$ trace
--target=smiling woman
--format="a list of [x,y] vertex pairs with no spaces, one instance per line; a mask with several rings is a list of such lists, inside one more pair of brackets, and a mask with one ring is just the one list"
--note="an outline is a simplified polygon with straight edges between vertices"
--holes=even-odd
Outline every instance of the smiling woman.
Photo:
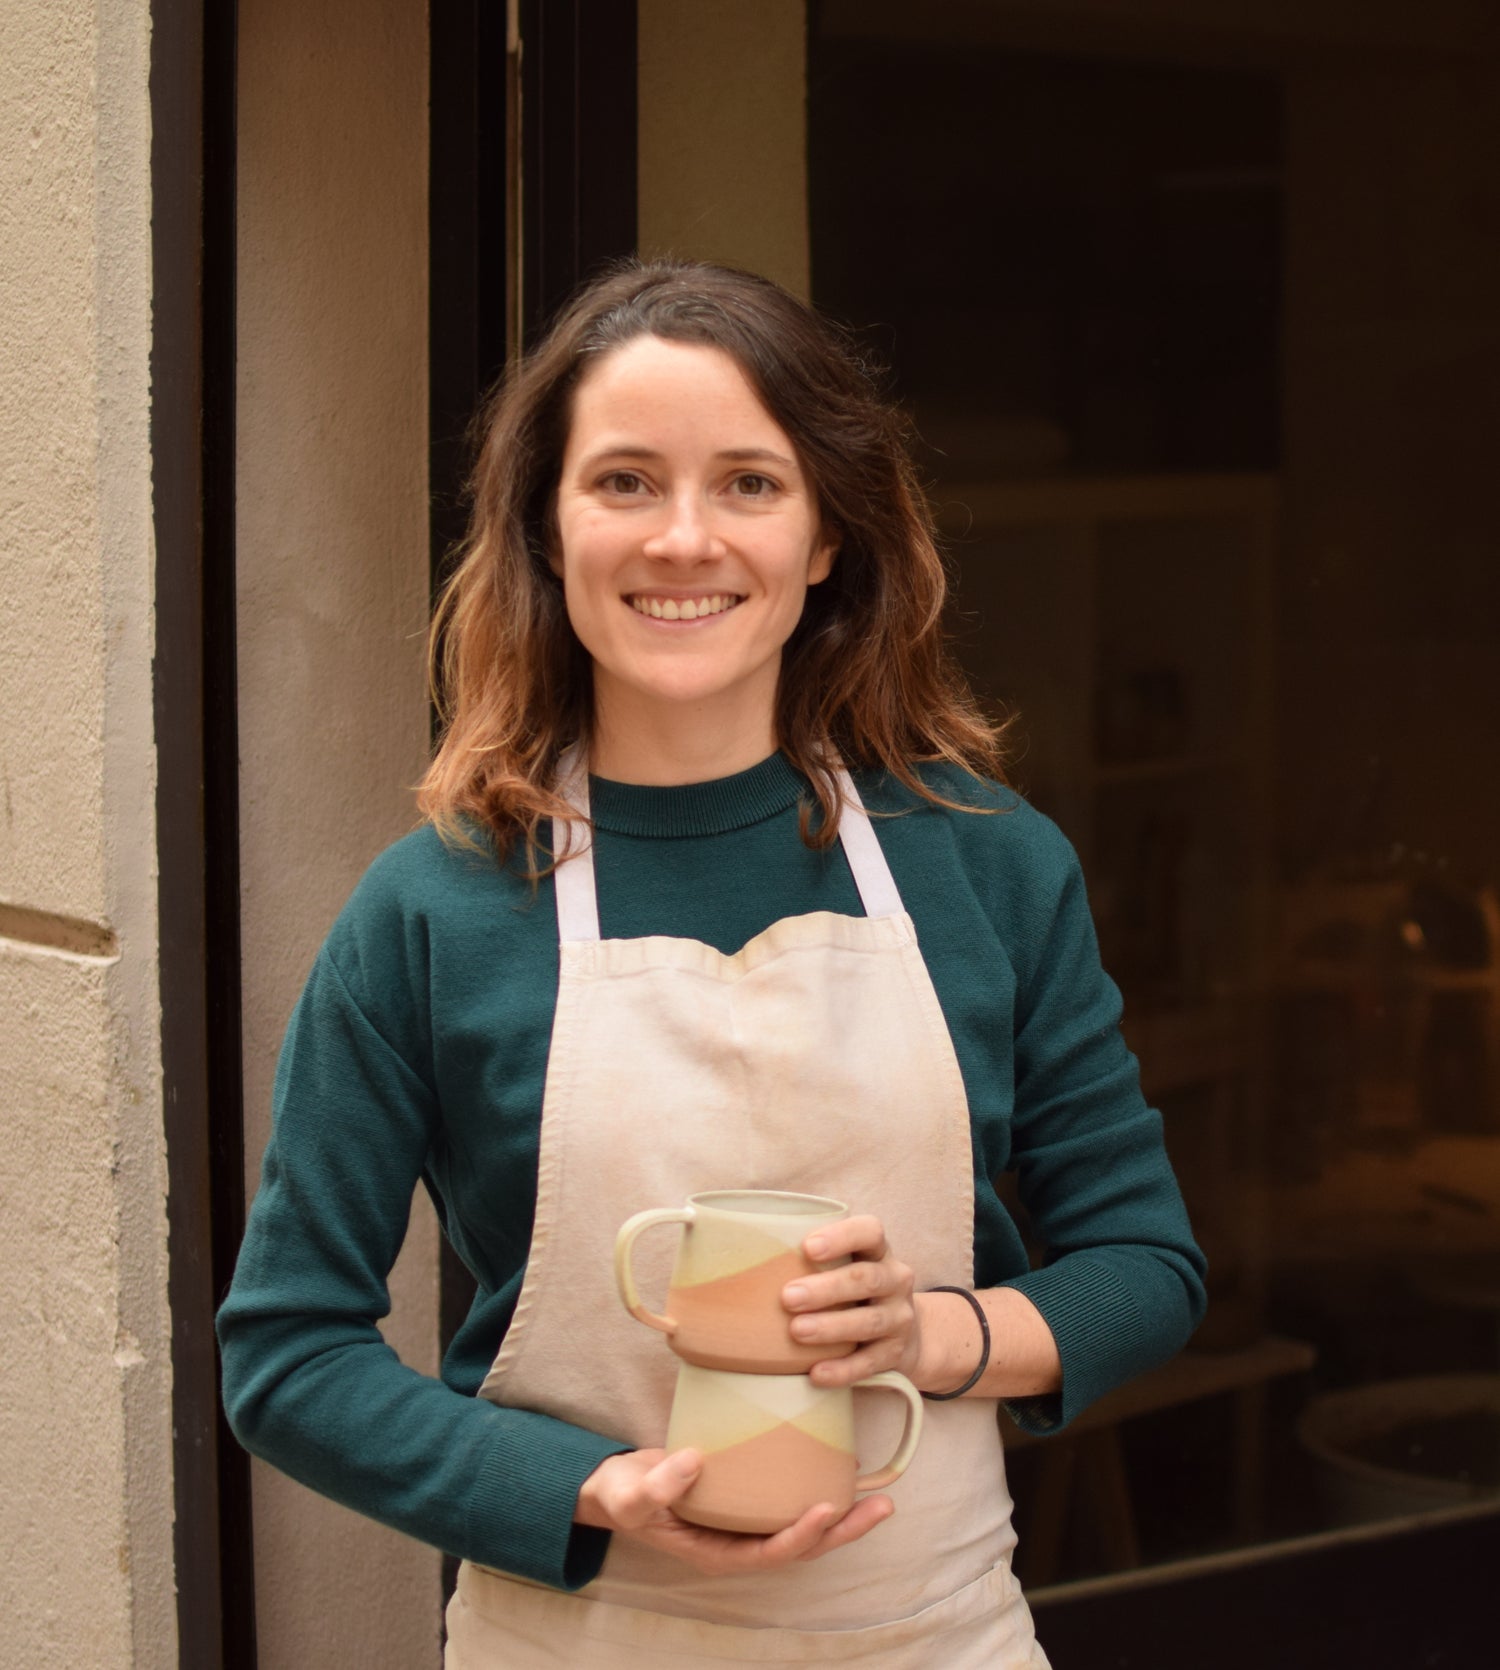
[[[922,801],[948,802],[916,766],[936,760],[1001,778],[1000,741],[946,655],[940,629],[946,581],[899,415],[843,332],[768,280],[698,263],[628,264],[586,288],[500,388],[485,418],[470,532],[437,614],[435,685],[446,724],[442,745],[421,789],[420,806],[450,836],[480,825],[504,852],[518,840],[539,864],[541,824],[567,810],[553,790],[564,748],[585,738],[611,749],[640,724],[665,747],[641,781],[690,781],[727,773],[776,746],[809,781],[818,813],[805,832],[816,847],[835,842],[841,797],[832,761],[885,769]],[[711,632],[667,634],[664,622],[700,621],[707,601]]]
[[644,336],[611,353],[585,376],[577,389],[557,497],[553,570],[562,576],[570,625],[593,660],[594,704],[591,756],[600,774],[630,782],[699,782],[745,770],[775,751],[775,699],[783,647],[802,616],[808,586],[828,578],[836,540],[823,530],[816,500],[787,436],[770,416],[733,360],[719,349]]
[[[996,781],[998,743],[949,665],[940,636],[943,573],[894,414],[838,331],[766,281],[709,266],[623,268],[584,290],[491,408],[468,545],[436,621],[447,725],[421,797],[431,822],[378,858],[330,934],[290,1028],[277,1081],[277,1124],[221,1329],[227,1408],[245,1444],[315,1487],[464,1558],[448,1617],[448,1670],[647,1670],[829,1660],[868,1670],[1045,1670],[1010,1559],[1014,1535],[994,1401],[1041,1433],[1180,1345],[1202,1308],[1201,1264],[1099,960],[1075,858],[1057,830]],[[708,1528],[692,1517],[687,1493],[724,1475],[723,1450],[665,1449],[677,1359],[618,1304],[613,1258],[619,1225],[703,1190],[764,1191],[850,1203],[802,1236],[798,1271],[769,1297],[804,1365],[765,1407],[849,1409],[862,1463],[893,1450],[861,1386],[895,1384],[922,1418],[920,1445],[898,1483],[886,1468],[763,1535]],[[418,1178],[478,1288],[436,1382],[394,1360],[377,1326]],[[993,1179],[1011,1168],[1049,1258],[1035,1270]]]

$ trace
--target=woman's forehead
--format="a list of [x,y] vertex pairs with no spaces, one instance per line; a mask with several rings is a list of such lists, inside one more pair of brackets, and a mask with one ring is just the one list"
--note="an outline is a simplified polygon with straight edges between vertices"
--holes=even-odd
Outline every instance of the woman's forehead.
[[592,359],[573,391],[566,449],[570,458],[610,443],[621,449],[655,450],[662,444],[714,444],[717,450],[780,451],[796,462],[796,449],[735,358],[721,347],[642,335]]

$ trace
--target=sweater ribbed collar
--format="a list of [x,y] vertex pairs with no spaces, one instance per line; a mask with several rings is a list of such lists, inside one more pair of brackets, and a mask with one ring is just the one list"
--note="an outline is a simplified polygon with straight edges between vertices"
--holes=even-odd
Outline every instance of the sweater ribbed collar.
[[590,775],[590,812],[597,827],[617,833],[641,837],[704,837],[745,828],[786,811],[807,789],[806,783],[779,751],[750,769],[725,778],[699,783],[664,787],[627,784]]

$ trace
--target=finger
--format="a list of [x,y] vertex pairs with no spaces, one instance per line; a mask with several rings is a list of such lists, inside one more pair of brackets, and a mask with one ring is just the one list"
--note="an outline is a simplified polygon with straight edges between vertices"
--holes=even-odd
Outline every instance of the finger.
[[668,1509],[686,1493],[701,1472],[702,1457],[695,1449],[684,1449],[668,1455],[644,1474],[637,1484],[637,1504],[649,1511]]
[[792,1312],[822,1310],[839,1306],[859,1304],[894,1295],[909,1296],[914,1279],[908,1266],[889,1258],[880,1261],[855,1261],[835,1270],[800,1278],[783,1288],[782,1302]]
[[887,1248],[884,1226],[879,1218],[868,1214],[850,1216],[819,1228],[804,1239],[803,1249],[809,1259],[818,1262],[845,1256],[864,1259],[878,1259],[886,1256]]
[[862,1343],[888,1337],[904,1338],[913,1325],[914,1313],[909,1301],[893,1299],[845,1309],[822,1310],[794,1316],[789,1324],[792,1337],[800,1342],[828,1344]]
[[767,1569],[801,1560],[823,1538],[840,1517],[837,1507],[826,1502],[811,1507],[791,1526],[762,1540],[760,1548],[751,1555],[758,1566]]
[[826,1502],[810,1509],[793,1525],[773,1535],[735,1534],[703,1529],[678,1521],[647,1531],[647,1538],[707,1574],[741,1574],[778,1568],[799,1560],[840,1517],[836,1508]]
[[818,1542],[803,1558],[808,1559],[819,1558],[835,1549],[858,1540],[892,1517],[895,1511],[894,1501],[887,1495],[882,1494],[863,1499],[855,1504],[854,1508],[828,1528]]
[[903,1342],[898,1338],[884,1338],[846,1356],[824,1359],[812,1365],[808,1375],[819,1388],[834,1388],[852,1385],[875,1374],[900,1367],[904,1352]]
[[859,1500],[850,1511],[827,1528],[817,1541],[798,1557],[805,1561],[819,1558],[836,1549],[858,1540],[892,1516],[895,1510],[894,1503],[889,1496],[879,1494]]

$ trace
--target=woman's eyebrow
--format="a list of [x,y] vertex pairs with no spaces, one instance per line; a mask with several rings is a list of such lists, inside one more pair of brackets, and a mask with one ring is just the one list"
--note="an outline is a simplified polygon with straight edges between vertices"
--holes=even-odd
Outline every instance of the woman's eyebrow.
[[745,448],[727,449],[715,455],[727,461],[740,462],[764,461],[776,463],[788,468],[796,467],[795,460],[770,448]]
[[[580,460],[579,467],[582,471],[590,470],[606,460],[632,460],[644,462],[660,461],[662,454],[656,450],[645,446],[623,443],[603,445]],[[788,469],[797,468],[795,459],[768,448],[746,447],[725,449],[714,454],[715,459],[727,462],[768,462]]]
[[650,448],[624,442],[617,444],[607,444],[598,448],[580,460],[580,467],[588,468],[603,460],[621,458],[649,461],[657,460],[662,455]]

